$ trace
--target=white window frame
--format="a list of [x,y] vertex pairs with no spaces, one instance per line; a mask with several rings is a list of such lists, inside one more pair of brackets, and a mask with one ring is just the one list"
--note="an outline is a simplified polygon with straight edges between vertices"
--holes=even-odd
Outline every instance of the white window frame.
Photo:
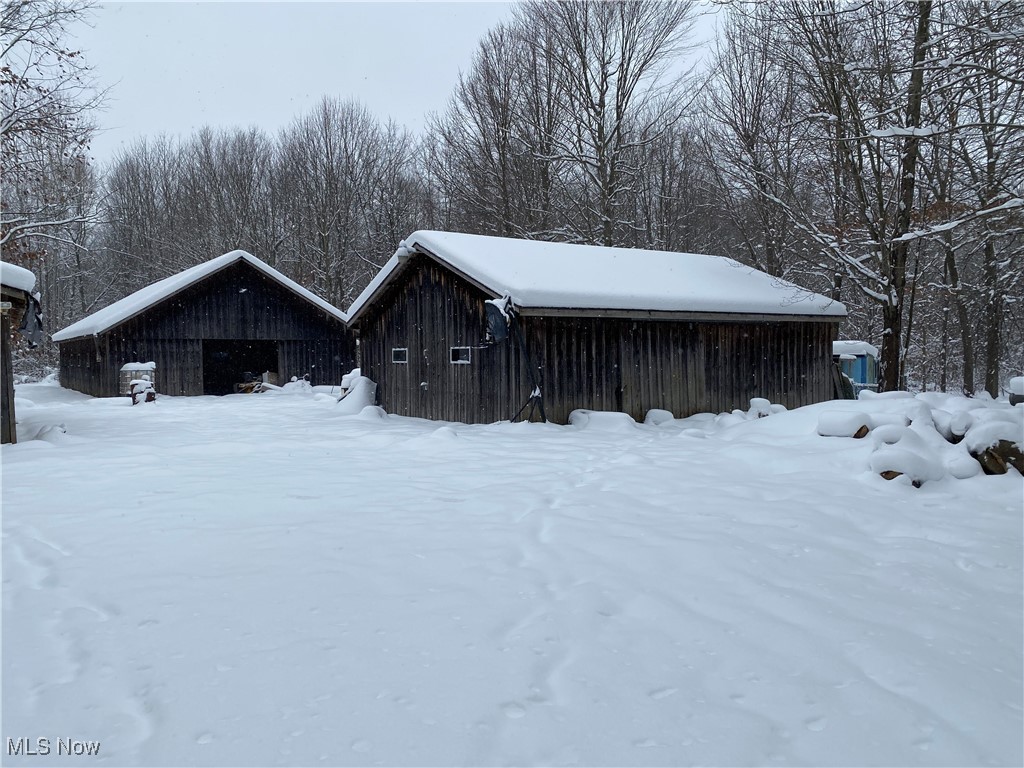
[[[451,365],[468,365],[472,364],[472,347],[466,346],[450,346],[449,360]],[[467,358],[465,359],[454,359],[454,352],[457,350],[466,350]]]
[[[408,364],[408,348],[403,348],[395,347],[391,349],[391,360],[392,364]],[[395,358],[396,352],[404,352],[405,358],[404,360],[396,360]]]

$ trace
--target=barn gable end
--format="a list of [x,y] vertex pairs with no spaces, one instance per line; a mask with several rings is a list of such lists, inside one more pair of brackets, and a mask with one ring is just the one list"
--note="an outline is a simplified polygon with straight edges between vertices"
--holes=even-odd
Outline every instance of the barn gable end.
[[[341,312],[274,277],[275,273],[245,254],[222,265],[139,310],[109,328],[94,334],[75,336],[75,326],[89,328],[89,317],[55,336],[61,352],[61,381],[64,386],[98,396],[118,395],[118,372],[124,363],[151,361],[156,363],[158,390],[169,395],[224,394],[247,372],[273,371],[283,380],[309,373],[314,383],[335,383],[356,364],[355,338],[343,319]],[[129,296],[123,304],[135,309]]]

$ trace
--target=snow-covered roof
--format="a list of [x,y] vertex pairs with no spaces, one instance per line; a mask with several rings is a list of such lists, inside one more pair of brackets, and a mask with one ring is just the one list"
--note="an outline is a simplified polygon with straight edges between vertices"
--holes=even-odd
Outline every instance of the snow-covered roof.
[[833,355],[869,355],[877,359],[879,356],[879,352],[877,348],[867,342],[854,340],[838,340],[833,342]]
[[398,250],[349,308],[349,317],[355,320],[413,252],[424,252],[468,277],[497,296],[508,293],[519,307],[540,309],[639,310],[712,313],[768,314],[831,317],[845,317],[844,305],[727,258],[708,255],[545,242],[434,231],[416,231],[401,243]]
[[0,284],[16,290],[24,291],[30,293],[34,290],[36,281],[34,273],[27,269],[11,264],[4,262],[0,262]]
[[152,284],[84,318],[52,335],[54,341],[62,341],[102,333],[228,266],[240,261],[246,262],[267,276],[339,320],[348,323],[347,315],[343,312],[245,251],[235,250]]

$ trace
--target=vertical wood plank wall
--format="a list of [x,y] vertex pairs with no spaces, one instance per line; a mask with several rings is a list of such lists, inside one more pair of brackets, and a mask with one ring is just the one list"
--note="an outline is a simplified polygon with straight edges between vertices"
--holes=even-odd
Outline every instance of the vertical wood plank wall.
[[8,313],[1,313],[0,318],[0,348],[0,385],[2,389],[0,393],[0,443],[13,443],[17,442],[14,398],[11,336],[12,328]]
[[157,366],[157,390],[170,395],[203,395],[203,340],[277,340],[281,380],[310,373],[313,384],[335,384],[356,365],[355,335],[343,322],[312,305],[244,262],[235,263],[99,337],[60,343],[60,378],[63,386],[97,396],[118,395],[118,373],[123,363],[154,361]]
[[24,292],[3,286],[0,291],[3,300],[11,303],[10,311],[0,314],[0,443],[17,443],[16,412],[14,401],[13,368],[13,345],[11,337],[14,329],[19,327],[28,308],[27,298]]
[[[523,317],[528,353],[543,375],[545,406],[549,420],[565,424],[572,409],[620,410],[641,421],[652,407],[665,409],[680,417],[697,413],[747,409],[752,397],[764,397],[791,408],[832,398],[831,345],[837,330],[836,322],[700,322],[572,317]],[[430,259],[418,255],[360,321],[363,373],[378,383],[378,402],[392,414],[483,424],[512,417],[531,392],[525,363],[513,339],[499,346],[473,350],[471,365],[450,364],[450,346],[479,346],[484,334],[483,292]],[[392,348],[408,348],[408,363],[392,363]]]

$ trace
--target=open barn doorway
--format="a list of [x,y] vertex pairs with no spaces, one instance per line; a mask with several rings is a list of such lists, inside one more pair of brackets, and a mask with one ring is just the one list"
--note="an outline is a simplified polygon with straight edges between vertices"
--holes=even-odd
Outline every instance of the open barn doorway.
[[224,395],[236,392],[236,386],[245,382],[249,376],[257,376],[267,371],[278,373],[278,345],[277,341],[219,340],[203,340],[203,392],[207,395]]

